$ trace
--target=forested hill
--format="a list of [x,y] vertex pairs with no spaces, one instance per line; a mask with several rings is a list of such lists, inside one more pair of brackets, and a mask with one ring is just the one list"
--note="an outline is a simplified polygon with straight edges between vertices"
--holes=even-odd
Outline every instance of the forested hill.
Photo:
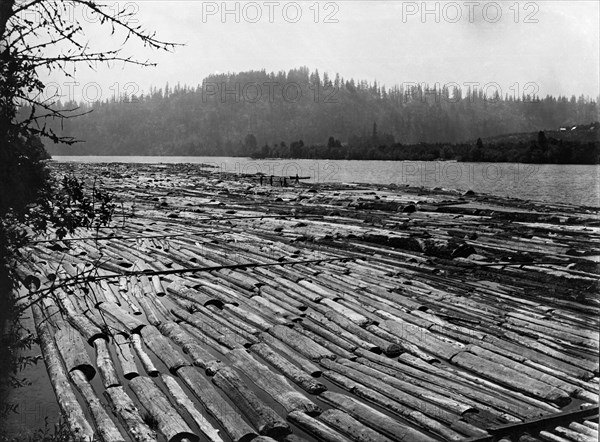
[[[64,121],[64,130],[57,132],[86,141],[73,146],[49,145],[49,151],[54,154],[81,155],[230,155],[295,156],[291,146],[315,146],[344,147],[343,151],[334,151],[333,156],[353,157],[352,149],[370,149],[420,143],[458,143],[510,133],[525,133],[596,121],[598,117],[598,102],[584,98],[513,96],[513,89],[502,96],[487,87],[488,96],[481,90],[405,85],[386,89],[376,84],[311,73],[306,67],[287,72],[271,73],[257,71],[209,76],[196,87],[167,85],[162,89],[153,88],[146,94],[92,103],[79,103],[80,111],[93,110],[89,115]],[[71,108],[75,103],[59,103],[60,108]]]

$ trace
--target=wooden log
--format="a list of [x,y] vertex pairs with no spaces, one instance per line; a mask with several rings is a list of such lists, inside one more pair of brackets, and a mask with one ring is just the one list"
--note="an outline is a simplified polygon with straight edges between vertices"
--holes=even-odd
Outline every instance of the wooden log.
[[395,320],[385,320],[381,322],[379,326],[384,330],[401,339],[403,339],[427,352],[432,354],[445,360],[450,360],[465,348],[462,346],[439,339],[426,329],[403,321],[398,318]]
[[363,327],[370,323],[370,320],[365,316],[356,312],[350,308],[340,303],[333,300],[324,298],[319,303],[328,307],[337,313],[342,315],[348,320],[355,324],[355,325]]
[[159,372],[149,356],[143,348],[141,339],[139,335],[134,333],[130,336],[130,340],[142,365],[144,369],[148,375],[154,377],[158,376]]
[[97,433],[104,442],[125,442],[125,440],[105,409],[89,383],[85,374],[77,369],[70,372],[71,379],[84,399],[89,409],[95,425]]
[[119,386],[112,387],[104,391],[104,395],[107,399],[113,412],[118,418],[124,428],[132,439],[136,442],[153,442],[157,441],[156,433],[145,423],[133,402],[125,392],[124,387]]
[[165,296],[166,292],[159,276],[157,275],[153,275],[152,278],[152,284],[156,295],[160,297]]
[[419,411],[414,410],[401,404],[381,393],[354,381],[346,376],[333,371],[324,371],[323,376],[329,379],[348,391],[359,397],[367,400],[414,423],[427,431],[440,436],[446,440],[459,441],[465,438],[462,435],[444,425],[435,419],[428,416]]
[[514,369],[495,363],[491,363],[486,359],[468,352],[460,352],[452,358],[452,362],[461,367],[469,370],[508,387],[547,401],[562,405],[568,404],[571,400],[566,392],[550,385],[530,377]]
[[177,374],[205,408],[219,423],[223,427],[230,438],[235,442],[246,442],[252,440],[257,436],[253,429],[245,422],[237,411],[222,397],[219,394],[208,380],[194,367],[183,367],[178,370]]
[[206,321],[204,316],[195,314],[191,314],[181,309],[172,309],[172,313],[177,317],[181,319],[196,329],[217,342],[221,345],[229,349],[240,347],[247,343],[243,338],[241,341],[239,336],[233,333],[228,329],[223,334],[223,326],[216,329],[213,327]]
[[290,434],[283,439],[284,442],[308,442],[307,440],[298,436],[294,434]]
[[[273,277],[273,282],[279,285],[285,291],[288,296],[294,297],[297,301],[305,304],[309,302],[319,302],[322,298],[322,296],[307,288],[297,283],[281,277]],[[280,269],[272,271],[275,272]]]
[[291,328],[281,325],[273,326],[268,333],[277,338],[296,350],[307,358],[318,361],[323,358],[332,358],[336,357],[333,353],[297,331]]
[[258,336],[272,348],[285,355],[303,370],[314,377],[319,377],[323,370],[318,366],[292,349],[281,341],[266,333],[262,333]]
[[85,417],[84,412],[77,399],[67,377],[67,374],[61,362],[61,357],[58,350],[47,323],[43,321],[42,311],[38,305],[33,305],[33,311],[35,324],[40,346],[51,384],[56,396],[57,402],[70,432],[75,437],[85,440],[91,440],[95,433]]
[[327,389],[324,385],[318,382],[312,377],[300,369],[283,357],[274,352],[270,347],[262,343],[252,345],[251,351],[257,354],[276,368],[296,384],[309,393],[314,394],[318,394]]
[[409,440],[429,442],[433,442],[435,439],[404,424],[375,409],[368,405],[361,402],[350,396],[331,391],[327,391],[320,394],[321,399],[331,405],[341,409],[357,420],[385,435],[392,440],[399,442]]
[[360,327],[336,312],[334,310],[327,312],[326,317],[354,335],[359,337],[362,339],[375,345],[388,356],[393,357],[397,356],[401,353],[401,349],[399,345],[392,342],[389,342],[384,340],[364,329]]
[[121,385],[121,384],[116,371],[105,339],[99,338],[93,342],[96,352],[96,365],[98,368],[104,389],[114,386]]
[[114,337],[116,355],[121,367],[121,371],[126,379],[131,379],[139,375],[133,354],[130,347],[130,342],[123,334],[116,334]]
[[195,339],[178,324],[174,322],[164,322],[159,328],[162,333],[178,345],[182,347],[183,351],[191,357],[193,364],[205,369],[208,363],[216,358],[206,350],[203,346],[199,345]]
[[138,376],[130,381],[129,385],[143,406],[157,422],[158,429],[166,438],[170,442],[178,442],[184,440],[188,440],[192,442],[198,442],[199,438],[190,428],[185,421],[172,406],[168,399],[150,378],[142,376]]
[[300,302],[295,299],[291,297],[286,295],[284,291],[277,290],[276,288],[266,285],[260,286],[260,291],[261,295],[267,297],[268,300],[270,297],[274,299],[278,299],[282,305],[287,305],[294,309],[302,311],[306,310],[307,307],[305,303]]
[[350,353],[352,353],[357,347],[357,345],[343,338],[337,333],[328,330],[312,320],[312,319],[307,317],[303,319],[300,325],[302,328],[307,330],[314,334],[322,337],[323,339],[332,343]]
[[120,329],[129,333],[137,333],[146,325],[133,316],[129,314],[116,304],[103,303],[99,305],[99,309],[105,314],[105,316],[113,320],[116,324],[121,326]]
[[521,416],[529,418],[537,416],[543,413],[555,413],[559,409],[555,406],[505,387],[485,379],[481,376],[472,374],[463,370],[457,370],[441,364],[437,365],[427,363],[411,355],[404,353],[399,357],[399,362],[407,364],[416,369],[424,372],[431,373],[443,378],[447,378],[457,383],[463,383],[475,391],[481,392],[482,390],[491,394],[497,395],[499,400],[506,401],[506,405],[511,407],[516,412],[520,413]]
[[279,438],[291,432],[289,425],[271,408],[258,398],[254,392],[248,388],[246,384],[231,368],[223,367],[216,374],[212,379],[212,382],[224,391],[234,404],[241,410],[244,415],[253,426],[258,429],[260,434],[276,438]]
[[234,349],[227,353],[234,366],[247,375],[258,387],[262,389],[289,412],[299,410],[311,415],[315,415],[321,412],[320,408],[305,396],[294,389],[284,377],[270,370],[263,364],[254,359],[245,349]]
[[[294,329],[326,348],[338,356],[347,358],[348,359],[355,359],[356,357],[354,354],[348,351],[327,339],[323,338],[323,336],[318,335],[307,329],[303,327],[304,322],[295,325]],[[329,331],[323,331],[326,333],[330,333]]]
[[139,298],[138,299],[138,303],[142,310],[148,321],[152,326],[157,327],[161,324],[163,320],[161,316],[155,307],[152,303],[149,298],[144,296]]
[[178,369],[183,366],[190,365],[188,361],[172,344],[170,340],[160,333],[160,331],[154,326],[150,325],[142,328],[141,335],[146,346],[151,349],[154,354],[167,366],[171,373],[175,374]]
[[367,366],[361,363],[347,360],[340,358],[336,362],[351,368],[366,375],[384,382],[390,386],[407,393],[413,396],[432,403],[457,414],[462,415],[468,412],[477,412],[471,405],[461,401],[436,392],[429,388],[425,388],[417,385],[409,379],[403,380]]
[[120,305],[120,301],[117,296],[115,291],[112,286],[107,280],[101,280],[99,283],[102,290],[103,291],[106,302],[112,303]]
[[90,380],[95,376],[96,370],[90,359],[86,349],[85,344],[81,336],[74,328],[68,326],[57,330],[54,336],[55,341],[66,367],[69,372],[73,370],[77,369],[86,375],[87,379]]
[[348,414],[336,408],[332,408],[323,412],[318,418],[321,421],[343,434],[344,434],[354,441],[359,442],[390,442],[392,440],[365,425]]
[[429,363],[435,363],[440,361],[440,359],[422,350],[418,347],[395,335],[372,324],[366,327],[367,330],[373,334],[389,342],[393,342],[399,346],[403,352],[409,353]]
[[263,331],[269,330],[273,325],[262,317],[246,309],[229,304],[224,305],[224,310],[229,311],[240,319],[246,320],[248,322],[253,326]]
[[226,323],[230,325],[235,330],[240,330],[250,335],[254,335],[259,334],[260,330],[252,326],[246,322],[238,318],[232,314],[224,310],[219,309],[215,306],[210,305],[210,306],[205,307],[215,319],[222,323]]
[[208,295],[206,292],[199,291],[185,285],[182,280],[177,280],[167,285],[166,290],[168,293],[197,303],[204,306],[213,304],[221,308],[223,304],[220,298]]
[[259,305],[255,306],[269,314],[272,313],[279,316],[286,318],[288,317],[297,318],[298,314],[294,314],[283,308],[277,304],[272,302],[264,297],[256,295],[251,298],[252,303],[253,302]]
[[245,347],[248,347],[252,344],[258,342],[258,340],[250,331],[258,334],[258,330],[250,326],[239,326],[242,321],[236,319],[229,316],[227,318],[223,317],[221,310],[214,306],[202,307],[201,305],[195,313],[195,317],[199,318],[215,330],[228,337],[231,341],[236,342]]
[[210,347],[220,354],[225,354],[229,351],[228,348],[221,344],[217,341],[209,336],[205,334],[200,330],[193,326],[184,322],[181,322],[180,325],[184,330],[199,342]]
[[[340,326],[336,323],[330,320],[323,315],[309,309],[307,312],[307,316],[312,322],[316,324],[316,327],[309,329],[313,332],[319,334],[319,327],[323,328],[336,335],[340,338],[355,345],[377,353],[381,353],[381,348],[377,345],[367,341],[351,333]],[[343,345],[340,341],[335,343],[339,345]],[[303,322],[310,324],[303,318]]]
[[290,413],[289,412],[287,419],[307,432],[320,441],[327,442],[351,442],[351,440],[336,431],[318,420],[313,418],[306,414],[300,411],[295,411]]
[[583,424],[577,422],[573,422],[569,424],[569,428],[573,430],[591,437],[596,439],[597,441],[598,439],[598,431],[595,430]]
[[213,425],[202,415],[193,402],[172,376],[166,375],[160,375],[170,394],[175,401],[175,404],[180,412],[184,412],[189,414],[200,429],[210,442],[223,442],[219,430],[213,427]]
[[571,429],[560,426],[557,426],[554,430],[556,433],[570,440],[577,442],[597,442],[597,438],[591,437],[585,434],[580,433]]
[[436,405],[400,390],[382,381],[373,378],[345,365],[340,364],[329,360],[325,360],[321,362],[326,367],[352,379],[356,382],[360,384],[376,391],[392,399],[397,403],[401,405],[412,409],[417,410],[433,419],[443,422],[449,426],[459,419],[459,415],[452,414]]
[[85,338],[87,342],[91,345],[95,339],[103,337],[106,338],[106,334],[86,316],[79,313],[66,293],[62,290],[58,289],[55,293],[67,315],[69,323]]
[[[512,368],[530,377],[562,390],[570,395],[574,395],[579,389],[579,388],[562,380],[539,371],[532,367],[510,359],[497,353],[475,345],[468,346],[470,352],[495,363]],[[500,349],[496,349],[499,353]]]
[[432,390],[449,397],[454,397],[477,408],[487,411],[493,414],[498,414],[497,410],[503,411],[502,418],[509,421],[513,421],[518,418],[526,417],[531,412],[527,409],[523,412],[521,407],[517,406],[507,399],[502,397],[498,394],[489,394],[481,391],[473,386],[466,386],[452,378],[434,375],[423,370],[419,370],[391,359],[362,350],[364,357],[356,358],[356,362],[365,366],[375,368],[388,374],[413,383],[418,386]]

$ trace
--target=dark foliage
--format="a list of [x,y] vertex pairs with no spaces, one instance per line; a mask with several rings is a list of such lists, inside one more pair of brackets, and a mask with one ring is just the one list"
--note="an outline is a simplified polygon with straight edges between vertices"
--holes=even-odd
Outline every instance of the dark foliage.
[[[87,140],[85,144],[75,146],[48,146],[52,154],[75,155],[204,155],[274,157],[378,158],[380,149],[397,150],[392,146],[434,145],[438,143],[473,143],[479,137],[488,144],[487,138],[509,133],[526,133],[553,130],[583,122],[588,123],[598,119],[597,101],[581,97],[548,97],[524,96],[486,97],[481,90],[465,91],[409,86],[388,88],[337,76],[333,79],[303,67],[286,72],[268,73],[264,70],[208,76],[199,86],[170,85],[135,96],[113,97],[100,102],[80,103],[82,111],[93,111],[78,119],[66,121],[63,135]],[[78,103],[61,103],[61,108],[72,108]],[[440,158],[438,151],[422,157]],[[299,140],[303,141],[304,149],[298,149]]]

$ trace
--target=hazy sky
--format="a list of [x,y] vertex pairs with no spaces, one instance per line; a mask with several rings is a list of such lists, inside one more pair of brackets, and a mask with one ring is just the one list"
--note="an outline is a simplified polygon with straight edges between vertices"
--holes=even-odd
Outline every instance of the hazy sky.
[[[447,83],[490,85],[488,90],[493,91],[497,82],[502,94],[522,93],[584,95],[595,97],[599,96],[600,10],[598,1],[468,1],[447,2],[375,1],[285,1],[227,2],[143,0],[119,3],[138,11],[138,20],[145,28],[155,30],[160,39],[186,44],[172,53],[149,51],[130,41],[125,53],[156,62],[157,67],[143,68],[116,63],[110,68],[99,66],[95,71],[79,66],[76,77],[79,85],[64,85],[65,79],[55,76],[47,79],[57,83],[65,95],[70,91],[78,100],[84,94],[91,99],[100,92],[105,99],[118,92],[147,92],[151,84],[163,88],[166,82],[197,85],[210,73],[255,70],[279,71],[304,66],[348,78],[375,80],[387,86],[408,82]],[[110,36],[110,30],[93,23],[86,24],[90,45],[97,48],[119,45],[121,41]],[[81,18],[83,14],[76,9],[73,16]]]

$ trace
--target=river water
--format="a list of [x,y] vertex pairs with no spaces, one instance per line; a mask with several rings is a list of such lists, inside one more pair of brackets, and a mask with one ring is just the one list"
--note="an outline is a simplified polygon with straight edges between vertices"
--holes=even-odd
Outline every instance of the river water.
[[55,156],[56,161],[147,163],[200,163],[208,165],[215,171],[251,174],[262,173],[266,175],[311,177],[308,181],[316,183],[331,182],[345,183],[406,184],[431,188],[439,187],[448,189],[469,190],[481,193],[555,203],[564,203],[600,207],[600,166],[590,165],[525,164],[517,163],[468,163],[444,161],[421,162],[417,161],[292,160],[276,159],[257,160],[235,157],[154,157],[132,156],[109,157],[95,156]]
[[[322,160],[254,160],[247,158],[221,157],[137,157],[55,156],[54,160],[64,162],[183,163],[204,164],[215,172],[228,172],[249,174],[262,173],[266,175],[311,177],[308,182],[317,183],[332,182],[343,183],[406,184],[431,188],[438,187],[449,189],[472,190],[476,192],[555,203],[564,203],[600,207],[600,166],[580,165],[548,165],[504,163],[417,162]],[[19,414],[6,417],[4,423],[13,434],[22,431],[26,434],[44,425],[45,418],[51,426],[58,419],[58,408],[43,363],[39,362],[37,366],[30,367],[20,374],[33,384],[16,390],[9,401],[19,404]]]

